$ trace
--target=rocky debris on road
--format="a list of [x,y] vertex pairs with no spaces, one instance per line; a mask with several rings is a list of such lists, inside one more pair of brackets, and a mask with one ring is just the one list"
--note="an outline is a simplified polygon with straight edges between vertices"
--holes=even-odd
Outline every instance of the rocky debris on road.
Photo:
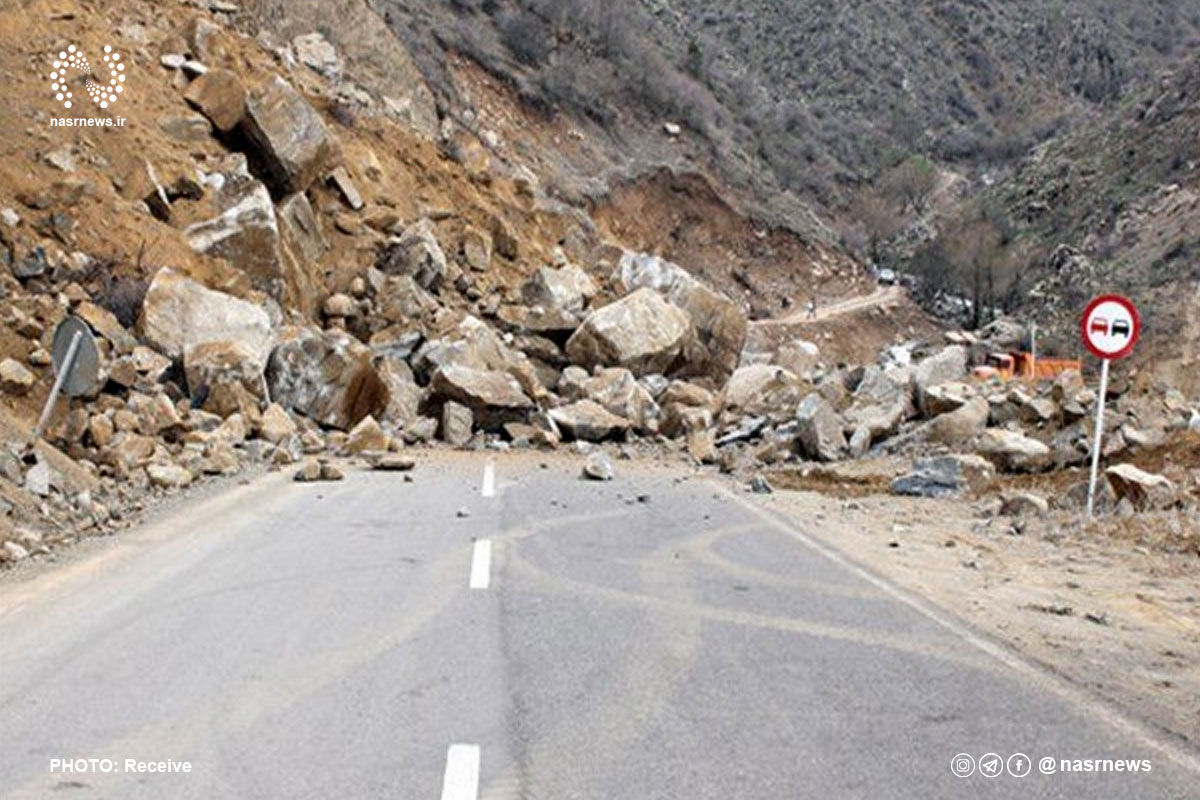
[[387,409],[389,398],[388,389],[375,368],[371,349],[344,331],[291,327],[279,332],[279,344],[271,355],[266,372],[267,383],[272,397],[277,403],[322,425],[347,432],[368,416],[382,416]]
[[294,481],[300,483],[329,482],[336,482],[344,479],[344,474],[337,466],[325,461],[313,459],[306,461],[303,465],[294,475]]
[[[327,457],[355,455],[377,470],[410,471],[403,447],[556,448],[564,442],[618,441],[632,450],[728,472],[769,491],[765,470],[790,467],[832,472],[881,457],[916,466],[892,488],[915,495],[980,489],[978,475],[1019,476],[1082,466],[1090,450],[1096,395],[1077,372],[1047,382],[976,380],[970,371],[990,349],[1020,348],[1025,331],[1002,319],[980,332],[890,343],[868,363],[837,363],[820,326],[801,339],[785,326],[775,338],[750,327],[742,304],[663,256],[630,251],[591,221],[552,210],[532,174],[508,175],[472,155],[455,126],[436,146],[409,138],[391,124],[401,103],[358,87],[332,39],[314,31],[270,44],[250,40],[203,10],[177,25],[169,19],[145,23],[148,51],[163,62],[156,124],[146,125],[136,153],[121,153],[87,139],[30,153],[28,169],[41,184],[53,169],[54,183],[15,193],[0,219],[0,544],[33,558],[84,532],[103,533],[126,524],[157,495],[253,468],[295,469],[317,481],[338,473]],[[1181,467],[1163,468],[1164,476],[1133,472],[1200,422],[1200,406],[1178,392],[1132,391],[1130,379],[1114,379],[1104,450],[1107,492],[1126,509],[1193,509],[1197,479]],[[52,382],[51,334],[69,313],[95,331],[102,359],[96,384],[55,415],[37,459],[27,464],[9,429],[31,426],[39,388]],[[47,531],[36,546],[8,535],[9,518]]]
[[416,459],[410,456],[398,454],[384,454],[377,457],[370,461],[372,469],[381,472],[393,472],[406,473],[411,472],[415,469],[417,464]]
[[603,450],[596,450],[588,456],[583,469],[583,476],[589,480],[605,482],[615,480],[615,469],[608,455]]

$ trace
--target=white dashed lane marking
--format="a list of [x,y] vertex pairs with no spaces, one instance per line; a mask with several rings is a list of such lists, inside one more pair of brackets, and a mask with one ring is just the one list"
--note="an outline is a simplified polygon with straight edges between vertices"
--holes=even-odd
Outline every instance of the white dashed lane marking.
[[478,800],[479,778],[481,755],[479,746],[457,744],[450,746],[448,753],[441,800]]
[[494,461],[490,460],[485,464],[482,486],[482,497],[487,498],[494,497],[496,492],[496,485],[495,466]]
[[490,576],[492,549],[492,542],[488,539],[482,539],[475,542],[470,579],[470,589],[488,589],[490,585]]

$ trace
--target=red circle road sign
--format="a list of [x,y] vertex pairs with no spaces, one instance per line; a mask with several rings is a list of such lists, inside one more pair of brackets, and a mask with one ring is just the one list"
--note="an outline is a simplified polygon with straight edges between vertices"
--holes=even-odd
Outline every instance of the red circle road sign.
[[1090,303],[1082,318],[1081,329],[1084,344],[1091,353],[1102,359],[1120,359],[1129,356],[1141,335],[1141,319],[1136,306],[1127,298],[1116,295],[1106,295],[1097,298]]

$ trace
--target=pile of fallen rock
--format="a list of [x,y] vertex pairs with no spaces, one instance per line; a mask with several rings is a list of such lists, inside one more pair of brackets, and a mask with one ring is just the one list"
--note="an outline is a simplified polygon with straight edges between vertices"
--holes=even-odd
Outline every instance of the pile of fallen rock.
[[[405,221],[365,200],[351,174],[370,173],[370,165],[349,165],[322,114],[281,74],[247,87],[220,44],[226,32],[205,19],[192,19],[177,38],[184,50],[162,63],[174,73],[182,107],[192,108],[188,126],[233,149],[167,181],[147,159],[115,184],[132,207],[178,228],[193,250],[228,266],[204,283],[168,266],[146,276],[145,292],[98,290],[93,256],[61,249],[73,222],[52,197],[28,199],[29,214],[0,208],[4,262],[0,393],[32,407],[52,380],[48,349],[54,329],[69,313],[88,323],[100,340],[103,368],[94,388],[57,418],[46,439],[58,449],[29,451],[18,441],[0,450],[0,487],[22,487],[21,508],[0,505],[0,558],[15,559],[52,545],[31,527],[13,524],[19,513],[62,534],[107,528],[153,493],[179,490],[206,476],[234,475],[249,465],[299,466],[299,480],[338,480],[337,456],[362,456],[381,469],[411,470],[404,448],[439,440],[454,447],[558,447],[562,442],[651,441],[728,471],[791,462],[835,462],[881,452],[932,456],[896,487],[907,493],[940,492],[983,464],[1005,472],[1042,471],[1084,463],[1095,396],[1074,373],[1040,389],[967,380],[974,354],[963,344],[865,366],[829,366],[813,343],[794,339],[766,353],[747,351],[748,321],[740,305],[663,258],[607,245],[573,261],[559,248],[546,263],[529,264],[519,235],[499,216],[488,228],[442,225],[431,215]],[[1180,397],[1169,397],[1153,412],[1118,401],[1108,419],[1107,459],[1161,441],[1193,412]],[[351,280],[328,284],[321,263],[333,231],[355,237],[370,259]],[[1143,505],[1163,502],[1164,488],[1127,471],[1110,475],[1115,490]],[[500,286],[491,280],[498,262],[527,276],[519,286]],[[330,60],[307,51],[302,62],[316,69]],[[612,472],[598,457],[590,471],[601,478]]]

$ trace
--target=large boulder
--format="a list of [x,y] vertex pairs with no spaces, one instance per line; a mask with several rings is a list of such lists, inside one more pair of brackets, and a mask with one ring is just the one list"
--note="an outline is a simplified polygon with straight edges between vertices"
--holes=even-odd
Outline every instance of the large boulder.
[[840,459],[846,451],[847,443],[845,439],[842,421],[827,400],[819,394],[813,392],[798,407],[796,416],[797,424],[797,442],[801,452],[807,458],[820,461],[835,461]]
[[389,355],[376,356],[375,362],[376,370],[388,389],[389,399],[387,407],[380,420],[406,426],[415,421],[420,415],[420,407],[424,392],[417,383],[410,367],[406,361]]
[[819,347],[810,341],[796,339],[780,346],[771,361],[773,365],[782,367],[804,380],[812,380],[819,364],[821,356]]
[[915,462],[910,473],[896,478],[891,483],[891,493],[904,496],[935,498],[950,496],[969,488],[979,489],[994,478],[995,470],[990,462],[977,456],[965,455],[951,455],[940,457],[920,459]]
[[460,366],[478,370],[506,372],[518,381],[523,392],[539,403],[547,398],[548,393],[538,376],[534,365],[525,354],[509,348],[494,330],[475,317],[467,316],[440,337],[425,342],[412,359],[413,368],[421,380],[430,380],[437,369],[449,366]]
[[523,287],[522,296],[525,304],[568,313],[578,313],[583,311],[588,301],[597,294],[598,289],[595,283],[585,271],[574,265],[568,265],[556,270],[545,267],[539,268]]
[[211,204],[211,216],[186,227],[183,234],[191,247],[198,252],[225,259],[248,276],[255,287],[267,292],[277,299],[284,299],[287,284],[280,239],[280,232],[273,200],[266,186],[248,173],[244,158],[234,157],[225,171],[219,173],[219,189],[205,200]]
[[625,252],[613,276],[613,284],[625,291],[649,288],[659,292],[675,306],[686,311],[695,327],[696,335],[688,343],[681,375],[709,377],[718,384],[723,384],[738,366],[747,339],[748,321],[738,304],[725,295],[706,286],[681,267],[653,255]]
[[723,410],[729,413],[767,416],[772,417],[788,417],[810,388],[793,373],[781,367],[765,365],[752,365],[738,368],[726,384],[723,395]]
[[1043,443],[1010,430],[992,428],[983,432],[976,441],[975,448],[978,454],[986,458],[1004,472],[1038,472],[1047,469],[1051,463],[1051,449]]
[[200,345],[213,342],[236,342],[254,355],[260,363],[265,363],[272,349],[273,339],[270,316],[257,305],[208,288],[168,268],[163,268],[154,276],[144,299],[139,325],[142,337],[155,348],[170,358],[182,360],[187,352]]
[[576,440],[597,442],[612,438],[620,438],[631,428],[630,421],[613,414],[596,402],[589,400],[582,400],[576,403],[551,410],[549,414],[550,418],[565,435]]
[[630,421],[641,431],[648,432],[657,429],[657,425],[660,409],[651,396],[630,371],[622,368],[598,369],[595,375],[584,381],[581,390],[582,396],[598,403],[611,413]]
[[966,374],[968,362],[968,353],[966,348],[958,345],[952,345],[918,363],[913,370],[913,381],[918,405],[923,409],[925,404],[923,398],[926,392],[936,386],[956,381],[961,381]]
[[1144,471],[1130,464],[1122,464],[1107,468],[1105,474],[1117,500],[1128,499],[1136,511],[1162,510],[1174,506],[1176,501],[1176,489],[1173,483],[1164,476]]
[[226,418],[238,412],[248,417],[256,417],[266,398],[266,388],[264,376],[265,363],[261,356],[243,343],[228,341],[202,343],[188,350],[184,358],[185,372],[193,406]]
[[324,426],[348,431],[368,416],[380,417],[387,408],[389,401],[388,389],[373,365],[371,350],[345,332],[334,330],[323,331],[308,327],[291,327],[282,331],[280,344],[271,355],[266,374],[271,396],[274,401]]
[[573,363],[588,369],[600,366],[624,367],[639,375],[668,372],[679,363],[686,343],[693,332],[691,321],[687,313],[663,299],[654,289],[641,289],[605,307],[591,313],[567,343],[567,352]]
[[912,400],[912,372],[906,368],[882,368],[873,366],[866,369],[853,395],[853,402],[845,415],[848,430],[856,431],[862,429],[869,433],[869,444],[896,434],[903,423],[916,413]]
[[471,410],[477,423],[486,427],[498,427],[507,422],[521,421],[535,408],[535,404],[523,391],[521,385],[513,376],[506,372],[451,365],[437,369],[433,374],[430,386],[431,393],[435,398],[457,402]]
[[197,77],[188,87],[184,95],[185,100],[204,115],[218,131],[225,133],[230,132],[242,122],[246,111],[247,92],[238,75],[230,70],[222,69],[212,69]]
[[939,416],[929,424],[929,438],[933,441],[952,446],[965,444],[986,429],[989,419],[990,407],[986,399],[976,397],[955,411]]
[[250,94],[246,103],[246,113],[241,126],[252,149],[253,157],[272,190],[280,196],[306,190],[319,176],[333,153],[333,144],[328,130],[313,107],[282,77],[274,76]]
[[426,217],[405,230],[402,235],[389,240],[378,256],[376,266],[384,273],[411,277],[421,287],[428,290],[436,290],[444,280],[448,269],[447,259],[438,241],[433,222]]

